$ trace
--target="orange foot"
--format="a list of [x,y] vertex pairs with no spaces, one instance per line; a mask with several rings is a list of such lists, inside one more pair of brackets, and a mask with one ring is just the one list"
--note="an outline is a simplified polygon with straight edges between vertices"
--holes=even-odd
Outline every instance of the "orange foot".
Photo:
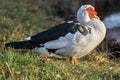
[[79,64],[78,60],[76,59],[78,58],[72,57],[71,56],[70,60],[73,65],[78,64]]

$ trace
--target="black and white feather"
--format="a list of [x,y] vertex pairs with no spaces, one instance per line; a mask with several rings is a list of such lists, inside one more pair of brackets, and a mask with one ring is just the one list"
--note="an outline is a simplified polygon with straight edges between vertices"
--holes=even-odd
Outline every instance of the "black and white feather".
[[55,54],[53,55],[69,56],[77,58],[79,58],[87,54],[92,50],[104,39],[106,31],[105,27],[102,21],[96,18],[90,19],[88,14],[85,10],[86,8],[91,7],[93,7],[90,5],[84,5],[78,10],[77,15],[77,20],[79,21],[71,21],[61,24],[60,24],[45,31],[41,32],[37,34],[27,38],[27,40],[23,41],[21,41],[8,43],[7,42],[5,46],[7,47],[11,47],[15,49],[35,49],[35,51],[40,52],[44,54],[47,53],[49,55],[51,53]]

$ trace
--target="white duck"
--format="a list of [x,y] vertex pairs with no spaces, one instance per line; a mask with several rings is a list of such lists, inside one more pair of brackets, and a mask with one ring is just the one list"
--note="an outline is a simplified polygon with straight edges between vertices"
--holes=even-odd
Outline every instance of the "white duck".
[[99,45],[104,38],[106,33],[106,29],[104,24],[103,23],[99,18],[93,6],[89,5],[84,5],[78,10],[77,14],[77,18],[78,22],[76,21],[70,21],[56,26],[45,31],[39,33],[33,36],[29,37],[28,37],[26,41],[22,41],[7,43],[4,45],[7,47],[13,47],[15,49],[34,49],[38,52],[42,52],[40,53],[51,56],[51,51],[52,53],[52,57],[54,54],[55,58],[56,56],[60,56],[65,57],[63,56],[68,56],[72,58],[72,63],[74,64],[78,63],[77,60],[77,58],[84,56],[94,49],[97,45]]

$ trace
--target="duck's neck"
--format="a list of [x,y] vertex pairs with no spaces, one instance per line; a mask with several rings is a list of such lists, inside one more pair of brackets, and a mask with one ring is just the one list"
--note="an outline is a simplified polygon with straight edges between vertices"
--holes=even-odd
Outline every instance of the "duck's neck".
[[83,26],[86,26],[90,21],[86,21],[88,22],[81,22],[79,23]]
[[86,24],[90,22],[91,19],[89,17],[87,12],[85,12],[85,14],[84,12],[78,20],[79,21],[81,25],[85,26]]

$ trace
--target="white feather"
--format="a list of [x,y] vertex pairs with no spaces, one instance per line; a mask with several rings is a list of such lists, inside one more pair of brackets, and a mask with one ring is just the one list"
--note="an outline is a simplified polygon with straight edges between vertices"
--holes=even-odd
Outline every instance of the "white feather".
[[31,40],[31,37],[27,37],[26,40]]

